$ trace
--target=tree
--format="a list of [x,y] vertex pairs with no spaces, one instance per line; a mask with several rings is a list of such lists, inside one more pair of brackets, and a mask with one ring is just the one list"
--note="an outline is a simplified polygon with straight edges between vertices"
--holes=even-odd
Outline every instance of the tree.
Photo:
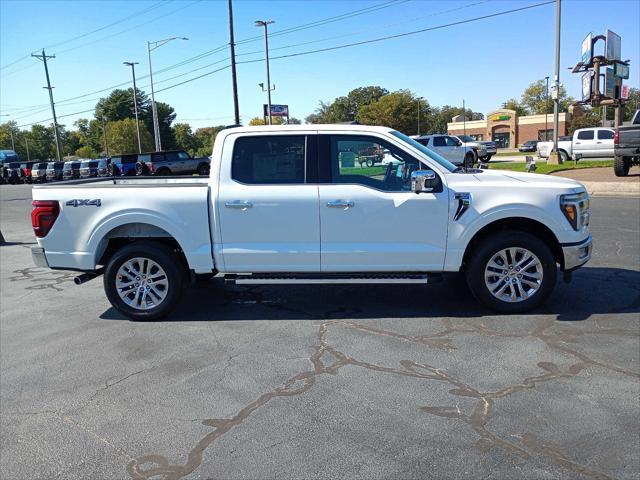
[[[107,123],[107,136],[110,154],[121,154],[134,153],[138,151],[137,133],[135,120],[130,118]],[[140,125],[140,133],[143,152],[153,150],[154,142],[152,136],[144,125]]]
[[417,130],[418,110],[420,111],[420,118],[426,120],[430,119],[431,109],[427,101],[420,99],[420,103],[413,93],[408,90],[400,90],[388,94],[381,97],[377,100],[367,105],[362,106],[359,110],[356,120],[360,123],[368,125],[378,125],[390,127],[409,135],[416,134]]
[[28,134],[29,149],[30,153],[30,158],[44,160],[52,158],[56,158],[56,152],[53,128],[44,126],[39,124],[35,124],[31,126],[31,130]]
[[[96,103],[95,110],[95,118],[99,120],[104,119],[109,122],[131,118],[135,118],[135,113],[133,99],[133,87],[125,90],[119,89],[115,89],[106,97],[101,99]],[[147,96],[141,90],[137,89],[136,96],[140,120],[143,120],[151,116],[151,107]]]
[[380,86],[368,86],[366,87],[360,87],[350,91],[346,96],[339,97],[330,103],[325,103],[321,101],[317,110],[306,118],[306,123],[333,123],[348,122],[356,120],[357,115],[361,108],[374,102],[390,92]]
[[[251,126],[257,126],[264,125],[268,124],[268,120],[266,124],[264,119],[261,117],[253,117],[249,122],[250,127]],[[272,116],[272,124],[275,125],[281,125],[285,122],[283,117],[278,117]]]
[[79,157],[80,158],[88,158],[92,159],[98,157],[98,154],[89,146],[82,146],[75,151],[75,155]]
[[221,125],[220,126],[200,128],[196,130],[195,135],[199,145],[201,145],[196,152],[196,156],[208,156],[212,154],[214,141],[218,133],[227,127]]
[[517,116],[524,116],[528,114],[527,108],[518,102],[515,98],[512,98],[503,103],[503,108],[515,111]]
[[[20,131],[17,127],[17,122],[13,121],[9,121],[0,125],[0,149],[13,149],[13,144],[15,144],[15,148],[16,152],[20,155],[19,148],[19,142],[17,142],[17,138]],[[13,134],[13,142],[11,140]]]
[[[547,100],[546,85],[546,79],[541,79],[529,85],[522,95],[520,104],[524,106],[530,114],[538,114],[553,113],[553,106],[554,102],[551,98],[551,89],[550,87],[549,97]],[[569,105],[574,102],[573,98],[567,95],[566,89],[560,85],[559,94],[559,107],[560,111],[566,111]]]
[[570,125],[568,131],[568,135],[573,135],[574,131],[580,128],[596,127],[601,126],[602,120],[601,113],[594,109],[590,108],[585,110],[583,115],[573,117]]
[[[421,131],[427,131],[430,133],[447,133],[447,124],[452,122],[453,117],[464,114],[469,121],[484,119],[484,115],[478,112],[474,112],[470,109],[463,110],[463,107],[455,107],[447,105],[439,108],[433,108],[430,118],[427,118],[425,124],[429,128],[426,130],[421,127]],[[421,124],[423,123],[421,118]]]
[[178,123],[172,126],[176,147],[188,151],[193,156],[201,145],[198,142],[198,140],[193,133],[189,124],[187,123]]
[[[156,101],[156,107],[158,119],[160,137],[163,150],[174,149],[176,146],[174,135],[171,126],[176,117],[175,109],[166,103]],[[149,132],[154,132],[151,112],[148,116],[145,120],[145,123]]]
[[623,109],[623,118],[622,120],[626,122],[631,120],[636,110],[640,109],[640,89],[636,88],[630,88],[629,97],[625,103]]

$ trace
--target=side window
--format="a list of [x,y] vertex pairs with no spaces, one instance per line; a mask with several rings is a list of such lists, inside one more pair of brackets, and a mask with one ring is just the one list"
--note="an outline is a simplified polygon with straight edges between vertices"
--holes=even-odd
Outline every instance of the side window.
[[383,140],[373,137],[363,136],[333,135],[330,140],[331,162],[331,175],[332,183],[347,184],[358,184],[385,191],[394,192],[411,191],[411,172],[420,169],[420,162],[408,154]]
[[302,135],[275,135],[271,136],[240,137],[235,142],[232,161],[232,178],[239,182],[247,184],[300,184],[305,183],[305,169],[306,137]]
[[181,160],[186,160],[190,159],[190,157],[187,152],[181,151],[179,152],[178,153],[178,158]]
[[454,147],[458,146],[459,143],[458,140],[452,137],[446,136],[448,137],[444,137],[446,142],[446,146],[450,147]]
[[594,131],[592,130],[584,130],[586,131],[582,131],[578,132],[577,139],[582,140],[590,140],[594,139]]
[[609,130],[599,130],[598,133],[598,139],[603,140],[613,139],[614,137],[614,132]]
[[139,154],[138,157],[138,161],[146,163],[150,161],[150,154]]
[[447,141],[446,143],[445,137],[439,136],[432,138],[432,142],[434,147],[443,147],[447,146]]
[[179,161],[180,159],[180,155],[179,157],[178,152],[167,152],[166,151],[165,156],[166,161],[170,162],[175,161]]
[[162,153],[155,153],[151,154],[151,161],[154,162],[163,162],[165,159],[165,155]]

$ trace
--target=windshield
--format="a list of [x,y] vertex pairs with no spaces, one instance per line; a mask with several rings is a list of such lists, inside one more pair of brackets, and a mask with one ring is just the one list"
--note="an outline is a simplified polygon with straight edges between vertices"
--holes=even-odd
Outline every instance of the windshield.
[[475,142],[476,140],[469,136],[465,135],[461,135],[457,136],[461,141],[466,142]]
[[397,131],[391,131],[390,133],[399,139],[408,144],[414,148],[418,150],[426,156],[435,161],[441,166],[448,170],[449,172],[453,172],[457,167],[443,157],[406,135]]

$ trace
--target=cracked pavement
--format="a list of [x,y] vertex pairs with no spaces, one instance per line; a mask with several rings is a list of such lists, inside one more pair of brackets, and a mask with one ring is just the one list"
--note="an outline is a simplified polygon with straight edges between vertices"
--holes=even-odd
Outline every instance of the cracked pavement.
[[215,281],[197,285],[185,295],[178,311],[167,321],[147,323],[127,321],[108,305],[99,279],[75,287],[72,274],[33,268],[28,247],[34,241],[29,222],[30,186],[0,187],[0,228],[8,243],[0,247],[0,475],[2,479],[65,478],[125,479],[386,478],[522,478],[631,479],[640,476],[640,201],[636,198],[593,198],[591,222],[595,245],[594,257],[588,266],[576,272],[572,284],[559,283],[548,304],[533,312],[518,316],[496,315],[478,306],[455,276],[433,286],[299,286],[229,287]]

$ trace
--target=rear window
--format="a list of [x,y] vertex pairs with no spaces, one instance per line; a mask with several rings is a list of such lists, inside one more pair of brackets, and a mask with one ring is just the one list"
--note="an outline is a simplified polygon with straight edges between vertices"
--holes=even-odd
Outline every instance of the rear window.
[[613,139],[614,137],[614,132],[610,130],[599,130],[598,133],[598,139],[602,140],[609,139]]
[[98,161],[98,166],[101,167],[106,167],[108,164],[108,160],[106,159],[102,159]]
[[592,130],[584,130],[586,131],[582,131],[578,132],[577,139],[582,140],[589,140],[594,139],[594,131]]
[[445,137],[433,137],[433,146],[436,147],[445,147],[446,145],[446,141]]
[[121,162],[125,164],[138,162],[137,161],[137,155],[123,155],[121,158]]
[[305,182],[305,163],[306,139],[304,135],[275,135],[271,136],[243,137],[236,140],[234,147],[232,166],[232,178],[239,182],[247,184],[299,184]]

